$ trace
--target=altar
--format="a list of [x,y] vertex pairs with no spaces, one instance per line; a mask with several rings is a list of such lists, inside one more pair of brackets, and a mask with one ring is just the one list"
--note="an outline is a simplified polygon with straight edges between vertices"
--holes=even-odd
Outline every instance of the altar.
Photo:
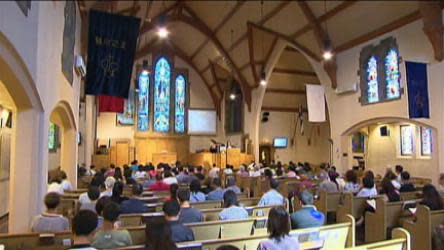
[[233,165],[235,169],[238,169],[241,164],[249,165],[254,159],[253,155],[242,153],[239,148],[230,148],[226,151],[228,152],[218,153],[203,152],[199,153],[193,153],[189,155],[189,164],[196,166],[202,166],[206,169],[211,169],[214,163],[218,167],[222,169],[227,165]]

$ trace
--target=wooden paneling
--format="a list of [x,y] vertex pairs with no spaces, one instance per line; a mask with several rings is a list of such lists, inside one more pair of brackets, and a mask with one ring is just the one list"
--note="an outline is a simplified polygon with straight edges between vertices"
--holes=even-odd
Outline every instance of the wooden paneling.
[[116,145],[116,160],[115,162],[117,166],[123,166],[124,164],[128,164],[130,163],[129,154],[129,142],[117,142]]
[[153,153],[152,158],[153,158],[152,162],[155,166],[159,164],[160,163],[164,163],[171,164],[176,162],[177,160],[177,154],[175,153]]
[[188,162],[189,146],[189,137],[185,136],[176,137],[153,137],[135,138],[136,158],[140,163],[145,164],[143,163],[153,162],[153,153],[175,153],[177,156],[177,160],[183,162]]

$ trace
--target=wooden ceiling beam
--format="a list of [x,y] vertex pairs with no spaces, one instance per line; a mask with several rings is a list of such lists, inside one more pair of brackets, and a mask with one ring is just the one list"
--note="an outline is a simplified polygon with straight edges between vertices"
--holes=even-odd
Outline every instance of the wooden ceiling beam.
[[[250,67],[250,62],[248,62],[243,65],[238,68],[242,71],[245,70],[249,65]],[[264,63],[262,60],[257,60],[253,63],[256,65],[260,65]]]
[[[269,111],[282,112],[286,112],[297,113],[301,110],[299,108],[285,107],[276,107],[264,106],[260,109],[263,111]],[[306,113],[308,112],[307,108],[302,108],[302,112]]]
[[299,70],[295,69],[290,69],[278,68],[274,68],[273,71],[273,73],[288,74],[298,75],[305,76],[313,77],[317,77],[317,75],[315,72]]
[[[248,42],[249,54],[249,59],[250,63],[251,71],[253,75],[253,79],[255,82],[254,86],[258,86],[259,78],[256,68],[256,65],[254,64],[255,60],[254,45],[253,31],[253,27],[249,22],[247,25]],[[262,65],[261,73],[264,69],[264,65]]]
[[306,95],[306,91],[304,90],[295,90],[285,89],[271,88],[267,88],[266,91],[266,93],[272,93],[283,94],[300,95]]
[[139,5],[135,5],[137,6],[133,6],[117,11],[116,14],[125,15],[123,14],[128,14],[129,16],[133,16],[137,14],[137,13],[141,8],[141,6]]
[[438,1],[418,1],[420,13],[422,17],[423,25],[423,30],[425,34],[428,38],[432,46],[434,51],[435,59],[440,62],[443,60],[444,56],[443,40],[444,32],[442,17],[441,3]]
[[[234,16],[237,12],[245,3],[245,1],[243,0],[242,1],[238,1],[236,4],[230,11],[216,27],[213,32],[216,36],[219,31],[226,23],[230,18]],[[200,44],[196,50],[192,53],[191,57],[192,61],[202,49],[207,45],[210,40],[211,39],[206,38],[203,43]]]

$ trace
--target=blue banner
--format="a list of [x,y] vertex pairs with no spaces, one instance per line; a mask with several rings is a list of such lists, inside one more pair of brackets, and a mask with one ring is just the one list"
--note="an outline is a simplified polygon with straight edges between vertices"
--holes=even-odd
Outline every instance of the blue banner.
[[411,118],[430,118],[429,109],[428,84],[427,73],[427,64],[423,63],[411,62],[406,62],[406,74],[408,94],[409,116]]
[[132,17],[117,15],[94,10],[90,10],[89,17],[88,59],[87,64],[86,94],[97,95],[107,95],[117,97],[128,98],[128,95],[130,87],[133,64],[139,32],[140,19]]

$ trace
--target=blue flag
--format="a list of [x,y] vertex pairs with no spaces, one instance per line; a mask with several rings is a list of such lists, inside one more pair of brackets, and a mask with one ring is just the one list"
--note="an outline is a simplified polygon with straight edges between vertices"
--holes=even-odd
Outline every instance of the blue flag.
[[428,84],[427,75],[427,65],[424,63],[410,62],[406,62],[406,74],[408,94],[409,118],[430,118],[429,109]]
[[105,95],[124,98],[128,98],[128,94],[130,87],[133,64],[139,32],[140,19],[132,17],[117,15],[94,10],[90,10],[89,20],[88,57],[87,65],[86,94],[99,95]]

